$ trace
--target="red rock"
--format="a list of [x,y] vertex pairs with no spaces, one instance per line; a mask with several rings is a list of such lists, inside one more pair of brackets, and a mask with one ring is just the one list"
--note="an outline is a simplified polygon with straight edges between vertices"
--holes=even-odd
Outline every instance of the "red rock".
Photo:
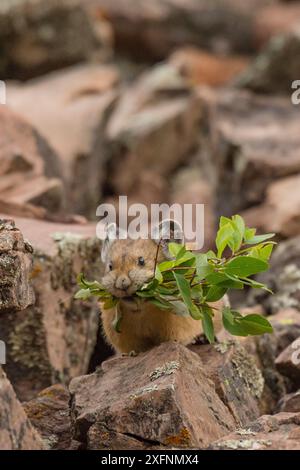
[[298,392],[288,394],[283,397],[278,404],[278,411],[283,412],[300,412],[300,391],[296,391]]
[[34,0],[19,0],[15,2],[2,2],[0,13],[0,39],[2,46],[2,56],[6,59],[1,61],[0,70],[1,77],[20,79],[27,79],[66,66],[94,58],[103,60],[111,55],[112,35],[107,22],[103,19],[98,19],[97,25],[81,2],[70,0]]
[[276,366],[280,373],[289,378],[295,385],[295,386],[300,387],[300,337],[299,337],[285,349],[278,356],[275,361]]
[[32,257],[31,255],[32,249],[28,243],[24,242],[22,234],[15,226],[13,221],[0,218],[0,304],[1,324],[3,321],[3,316],[4,312],[14,312],[25,308],[33,304],[34,300],[33,292],[30,283],[29,278],[32,265]]
[[[300,204],[300,196],[299,192],[300,176],[296,175],[281,179],[270,184],[267,189],[265,201],[261,205],[250,208],[242,214],[248,225],[256,227],[265,232],[274,232],[284,238],[289,238],[300,234],[300,222],[299,218]],[[294,196],[291,198],[291,193]]]
[[295,174],[300,170],[299,136],[299,114],[296,106],[291,106],[290,99],[261,96],[244,91],[230,90],[216,92],[201,89],[201,96],[206,107],[208,126],[208,138],[207,129],[204,125],[202,129],[201,165],[213,165],[217,187],[217,200],[218,212],[223,215],[235,213],[261,202],[270,183],[279,178]]
[[[103,363],[94,374],[73,379],[70,385],[71,397],[71,414],[75,428],[75,437],[81,442],[87,442],[87,449],[140,449],[205,447],[218,436],[223,435],[235,427],[237,418],[243,422],[247,417],[240,411],[234,414],[227,401],[231,393],[220,396],[210,366],[202,362],[202,354],[198,355],[177,343],[165,343],[145,353],[134,357],[115,357]],[[247,389],[246,377],[250,377],[249,370],[241,372],[240,393],[245,393],[249,398],[253,390],[250,384],[250,393]],[[220,370],[213,366],[218,385],[223,379]],[[230,366],[228,358],[227,370],[234,371],[234,361]],[[257,413],[250,405],[249,416]],[[217,360],[221,363],[222,355],[220,354]],[[234,387],[230,390],[235,394]]]
[[296,2],[292,2],[289,4],[276,3],[272,5],[266,6],[260,10],[259,15],[257,15],[255,23],[256,35],[256,39],[259,46],[261,46],[268,42],[268,40],[277,35],[291,31],[299,22],[300,10],[300,6]]
[[67,388],[59,384],[47,388],[39,393],[36,398],[23,404],[24,409],[33,426],[37,429],[42,438],[46,448],[56,450],[60,449],[69,450],[73,443],[72,439],[71,422],[69,412],[69,399],[70,397]]
[[[194,149],[197,145],[198,133],[198,125],[201,114],[201,109],[197,97],[174,68],[169,65],[165,64],[155,67],[141,76],[124,92],[109,121],[107,131],[107,136],[111,151],[108,180],[109,187],[115,194],[126,194],[129,198],[136,199],[135,194],[136,188],[141,186],[140,178],[146,167],[148,174],[153,174],[153,179],[167,179],[168,175],[177,168]],[[139,202],[144,203],[143,197]]]
[[[101,200],[102,190],[105,174],[104,166],[106,159],[106,149],[103,144],[104,128],[110,109],[114,102],[116,95],[113,89],[119,79],[115,67],[95,65],[76,66],[47,76],[24,85],[8,85],[8,97],[9,105],[23,116],[46,137],[59,156],[61,167],[61,173],[65,181],[64,191],[69,211],[95,217],[96,209]],[[37,107],[32,103],[38,103]]]
[[60,167],[57,156],[42,136],[32,127],[18,115],[14,113],[7,107],[0,107],[0,123],[2,131],[0,137],[0,174],[1,178],[0,185],[0,199],[8,204],[20,204],[21,207],[31,203],[48,209],[51,211],[59,211],[64,206],[64,199],[62,183],[58,178],[61,173]]
[[95,238],[95,224],[61,224],[22,218],[15,218],[18,226],[34,248],[34,261],[31,278],[36,300],[35,305],[13,314],[9,312],[1,314],[1,337],[7,344],[7,358],[6,371],[19,397],[23,400],[30,400],[35,394],[55,381],[66,383],[73,377],[87,372],[96,342],[99,322],[99,309],[96,301],[81,302],[73,299],[77,289],[76,276],[83,271],[88,279],[97,279],[101,278],[102,266],[100,259],[100,241]]
[[243,429],[240,429],[224,437],[210,446],[209,449],[216,450],[300,450],[300,413],[280,413],[273,416],[267,415],[262,416]]
[[242,72],[246,67],[249,61],[245,57],[226,56],[209,54],[203,50],[191,47],[183,47],[172,54],[169,60],[171,64],[175,66],[183,76],[187,78],[192,85],[208,85],[214,87],[220,87],[231,81],[236,76]]
[[[299,24],[296,16],[294,28],[290,27],[287,33],[274,36],[261,52],[254,60],[252,64],[245,70],[237,80],[236,84],[241,87],[250,89],[255,92],[269,94],[285,94],[290,98],[292,91],[291,86],[293,81],[297,79],[299,72],[300,63],[299,59],[300,41],[300,35]],[[297,8],[298,15],[300,10]]]
[[111,22],[115,36],[115,45],[117,52],[126,54],[138,60],[160,60],[166,57],[175,47],[188,44],[195,45],[208,49],[226,51],[231,50],[246,52],[253,51],[255,46],[255,20],[263,6],[271,2],[254,0],[243,2],[236,0],[209,2],[202,0],[152,0],[151,5],[145,0],[89,0],[97,12]]
[[20,403],[17,399],[13,389],[0,366],[0,448],[2,450],[42,450],[44,449],[42,441],[37,432],[30,423]]

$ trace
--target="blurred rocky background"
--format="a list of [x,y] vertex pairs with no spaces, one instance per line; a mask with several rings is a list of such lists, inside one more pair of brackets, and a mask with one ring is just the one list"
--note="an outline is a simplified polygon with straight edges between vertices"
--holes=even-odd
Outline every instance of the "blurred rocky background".
[[[8,0],[0,0],[0,79],[6,83],[7,104],[0,106],[0,339],[6,343],[7,359],[0,372],[0,449],[117,449],[174,448],[253,449],[300,448],[300,366],[290,359],[300,339],[300,104],[292,103],[293,81],[300,80],[300,1],[266,0]],[[96,237],[96,206],[107,201],[117,205],[119,195],[128,195],[128,203],[205,203],[205,250],[212,245],[219,216],[240,213],[250,225],[266,232],[276,232],[279,244],[265,278],[275,295],[257,293],[231,298],[235,306],[268,315],[274,327],[274,334],[211,346],[163,345],[135,358],[108,358],[112,353],[102,340],[98,303],[73,301],[77,273],[83,271],[89,279],[101,277],[100,242]],[[186,401],[187,392],[198,398]]]

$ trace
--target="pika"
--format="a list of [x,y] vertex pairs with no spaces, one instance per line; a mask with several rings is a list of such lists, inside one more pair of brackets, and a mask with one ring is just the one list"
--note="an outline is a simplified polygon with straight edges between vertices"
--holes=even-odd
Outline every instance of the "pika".
[[[117,353],[143,352],[166,341],[176,341],[186,345],[192,343],[195,338],[203,333],[201,321],[188,317],[180,317],[170,310],[162,310],[146,300],[138,305],[132,297],[138,289],[153,277],[155,264],[171,258],[167,245],[172,241],[179,243],[184,243],[181,226],[175,221],[167,219],[162,221],[157,227],[155,237],[147,239],[118,239],[118,227],[114,224],[109,225],[103,245],[101,257],[105,265],[105,270],[101,283],[114,296],[120,298],[119,309],[122,316],[120,333],[114,330],[113,323],[117,313],[116,308],[104,309],[100,301],[103,331],[107,341]],[[218,332],[221,328],[221,319],[220,310],[224,304],[223,300],[210,304],[215,308],[214,323],[215,331]]]

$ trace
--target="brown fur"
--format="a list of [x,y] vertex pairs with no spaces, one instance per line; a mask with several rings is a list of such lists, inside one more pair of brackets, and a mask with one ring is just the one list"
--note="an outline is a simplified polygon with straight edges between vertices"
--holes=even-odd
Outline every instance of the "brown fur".
[[[143,302],[139,305],[126,299],[120,301],[120,310],[122,315],[121,326],[121,333],[115,332],[112,323],[116,315],[116,308],[106,310],[102,308],[102,319],[103,329],[107,340],[117,352],[128,353],[132,351],[141,352],[166,341],[177,341],[186,345],[192,342],[196,337],[202,333],[202,322],[190,318],[180,317],[169,311],[160,309],[148,302]],[[114,295],[123,298],[131,295],[153,276],[157,247],[156,243],[151,240],[118,240],[114,241],[110,247],[107,258],[106,269],[102,282],[103,286]],[[222,302],[218,302],[212,305],[217,308],[214,319],[215,331],[219,331],[221,324],[219,312]],[[145,261],[145,266],[138,266],[138,257],[143,257]],[[165,258],[160,248],[158,262]],[[122,281],[127,286],[127,290],[121,290]],[[108,268],[112,262],[112,271]]]

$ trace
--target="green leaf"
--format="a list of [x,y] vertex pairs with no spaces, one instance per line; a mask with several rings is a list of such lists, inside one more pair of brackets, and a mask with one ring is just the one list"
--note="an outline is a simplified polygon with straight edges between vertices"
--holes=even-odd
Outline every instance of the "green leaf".
[[114,330],[118,333],[121,333],[121,327],[122,315],[117,305],[117,309],[116,314],[113,321],[112,322],[112,326]]
[[222,317],[224,328],[231,334],[235,336],[246,336],[248,335],[244,328],[243,327],[237,320],[231,311],[232,310],[228,307],[224,307],[222,311]]
[[242,318],[241,322],[244,329],[247,333],[249,335],[260,335],[266,333],[272,333],[273,331],[272,325],[269,322],[266,318],[258,314],[248,314]]
[[245,228],[244,238],[245,242],[249,243],[248,242],[248,240],[250,240],[255,236],[256,230],[255,228]]
[[159,264],[158,266],[161,272],[165,272],[166,271],[173,268],[175,265],[175,261],[173,260],[171,261],[165,261]]
[[228,243],[233,253],[234,253],[240,249],[243,239],[245,231],[245,225],[244,221],[241,216],[237,215],[234,215],[231,222],[234,232],[231,239]]
[[234,232],[234,230],[232,227],[231,223],[226,223],[228,224],[223,225],[218,231],[216,239],[216,246],[218,251],[217,253],[217,257],[221,259],[224,250],[228,244],[231,239]]
[[207,302],[214,302],[220,300],[226,293],[228,289],[224,287],[219,287],[218,285],[214,285],[209,288],[205,298]]
[[239,256],[226,263],[224,271],[226,273],[240,277],[246,277],[268,270],[268,263],[264,261],[254,257],[246,256]]
[[191,297],[191,291],[189,282],[187,281],[183,275],[176,273],[174,273],[175,279],[182,298],[190,313],[193,319],[200,319],[201,317],[201,313],[198,308],[194,304]]
[[196,255],[196,270],[198,279],[201,280],[205,278],[209,273],[213,272],[213,267],[212,265],[208,263],[207,254],[200,254]]
[[163,276],[158,266],[156,266],[155,271],[155,278],[158,282],[160,285],[163,281]]
[[172,304],[161,299],[155,298],[150,298],[149,301],[154,305],[159,308],[163,310],[168,310],[172,308]]
[[184,245],[172,242],[168,244],[168,248],[169,252],[170,253],[172,257],[176,258],[178,254],[179,254],[183,247],[183,246]]
[[114,298],[112,296],[106,300],[105,301],[103,305],[104,310],[105,309],[109,309],[112,308],[118,304],[119,300],[120,299]]
[[211,344],[215,342],[215,336],[213,323],[212,318],[213,313],[211,308],[208,306],[204,306],[200,308],[203,316],[202,321],[203,330],[206,337]]
[[256,235],[251,238],[247,239],[246,242],[248,244],[255,244],[260,243],[269,239],[275,236],[275,234],[273,233],[267,233],[269,234]]
[[86,288],[88,289],[81,289],[78,291],[76,293],[74,297],[75,299],[86,300],[91,296],[91,294],[90,289]]

